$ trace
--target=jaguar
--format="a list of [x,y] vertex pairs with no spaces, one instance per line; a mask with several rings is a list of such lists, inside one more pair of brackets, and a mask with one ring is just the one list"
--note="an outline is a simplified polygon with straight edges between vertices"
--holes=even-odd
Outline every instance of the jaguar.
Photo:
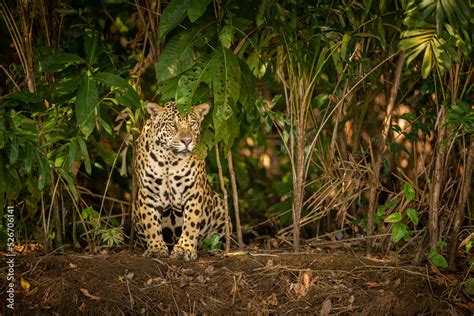
[[189,113],[181,115],[177,108],[175,102],[171,101],[163,105],[148,102],[146,106],[149,118],[145,123],[136,145],[135,174],[137,182],[137,197],[133,215],[138,234],[146,243],[145,256],[163,258],[169,256],[187,261],[191,261],[197,259],[197,249],[202,246],[204,240],[216,234],[222,237],[225,226],[226,214],[223,201],[219,195],[210,188],[207,175],[205,161],[194,154],[193,150],[197,145],[201,131],[201,123],[210,110],[210,103],[204,103],[194,106]]

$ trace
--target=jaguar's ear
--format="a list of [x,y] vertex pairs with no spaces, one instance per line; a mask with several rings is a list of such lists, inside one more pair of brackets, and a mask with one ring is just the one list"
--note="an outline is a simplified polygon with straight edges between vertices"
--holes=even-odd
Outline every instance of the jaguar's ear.
[[210,109],[210,104],[208,103],[203,103],[193,107],[193,112],[199,116],[201,120],[203,119],[206,114],[208,114],[208,113]]
[[151,117],[153,117],[157,116],[162,113],[165,109],[164,107],[152,102],[148,102],[146,106],[147,107],[147,111]]

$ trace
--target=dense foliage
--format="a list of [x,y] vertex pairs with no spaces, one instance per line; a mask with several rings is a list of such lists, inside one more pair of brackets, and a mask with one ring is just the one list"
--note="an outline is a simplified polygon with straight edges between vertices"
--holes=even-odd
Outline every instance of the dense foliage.
[[474,26],[471,1],[440,0],[358,1],[272,1],[192,1],[188,0],[156,1],[58,1],[2,2],[0,88],[3,95],[0,110],[0,204],[15,205],[18,235],[23,240],[37,240],[59,248],[72,242],[74,247],[85,246],[94,251],[96,247],[120,245],[127,234],[128,216],[134,193],[131,172],[134,142],[144,118],[144,100],[176,100],[180,111],[187,112],[193,104],[211,99],[214,110],[206,119],[198,154],[208,158],[211,182],[216,184],[216,145],[221,156],[234,160],[235,167],[223,161],[230,178],[236,176],[244,232],[264,226],[284,239],[293,235],[293,247],[298,251],[301,234],[310,242],[324,232],[337,239],[367,235],[368,248],[409,250],[415,258],[428,257],[434,264],[445,267],[448,241],[452,266],[457,255],[471,251],[470,238],[458,254],[458,242],[468,237],[472,221],[472,174],[474,155],[474,127],[472,49]]

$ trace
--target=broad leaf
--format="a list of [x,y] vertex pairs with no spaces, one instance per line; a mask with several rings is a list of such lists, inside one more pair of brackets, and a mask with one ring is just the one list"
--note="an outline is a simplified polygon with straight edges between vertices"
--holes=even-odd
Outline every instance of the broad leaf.
[[124,79],[119,76],[112,73],[105,72],[101,72],[94,75],[94,78],[112,88],[118,88],[113,90],[115,91],[117,100],[121,103],[121,105],[134,108],[138,108],[140,105],[140,99],[137,93],[129,83]]
[[402,214],[398,212],[396,212],[391,214],[385,218],[384,222],[389,222],[393,223],[400,222],[402,219]]
[[68,185],[69,190],[71,193],[73,197],[76,202],[79,200],[79,194],[77,190],[76,184],[75,184],[73,179],[70,174],[67,173],[64,169],[60,168],[59,168],[55,170],[57,170],[63,179],[65,179]]
[[85,30],[84,41],[84,48],[87,58],[87,64],[90,66],[96,63],[99,48],[98,43],[98,32],[94,30],[88,29]]
[[419,221],[419,219],[416,210],[412,208],[408,208],[407,211],[407,215],[411,222],[416,226],[418,225]]
[[422,66],[421,70],[423,78],[427,78],[429,75],[432,69],[432,53],[431,46],[428,46],[425,51],[424,57],[423,59]]
[[202,82],[209,82],[209,69],[211,65],[211,60],[209,60],[200,67],[195,67],[188,71],[180,77],[179,81],[177,86],[175,99],[178,110],[182,113],[186,113],[190,111],[193,104],[193,99],[196,92]]
[[231,135],[226,122],[233,114],[233,107],[239,98],[240,92],[240,69],[237,57],[227,48],[221,46],[213,53],[211,70],[214,74],[212,80],[214,102],[213,119],[215,130],[216,142],[223,141],[228,145],[233,137],[237,135]]
[[386,203],[378,206],[377,209],[377,214],[382,214],[388,209],[390,209],[398,205],[400,203],[397,201],[390,201]]
[[[192,0],[172,0],[166,7],[161,16],[159,25],[158,34],[158,40],[162,41],[165,36],[184,20],[188,11],[188,8]],[[193,1],[194,2],[202,2],[200,1]]]
[[84,163],[86,171],[90,176],[91,172],[91,164],[88,151],[87,146],[84,140],[81,136],[78,135],[77,137],[77,141],[79,145],[81,152],[81,154],[84,160]]
[[9,157],[9,161],[10,165],[12,165],[17,161],[19,153],[19,146],[18,139],[15,134],[12,134],[11,137],[11,144]]
[[396,242],[400,241],[407,233],[408,231],[407,225],[403,223],[398,222],[393,225],[392,230],[391,236],[393,241]]
[[428,258],[432,264],[433,263],[436,267],[443,268],[447,268],[448,266],[447,260],[445,259],[443,255],[439,254],[436,250],[432,249],[431,249],[428,255]]
[[45,185],[48,180],[49,176],[49,166],[48,161],[45,155],[41,154],[43,153],[36,152],[37,159],[39,168],[38,181],[38,188],[41,192],[44,189]]
[[94,111],[99,102],[97,89],[96,84],[89,70],[84,76],[76,98],[76,106],[75,110],[77,122],[80,130],[86,138],[91,134],[94,129],[95,123],[95,116]]
[[157,80],[161,82],[177,76],[191,68],[195,64],[197,56],[193,48],[194,39],[192,34],[188,32],[181,32],[181,33],[172,38],[167,44],[161,53],[156,66],[156,72]]
[[160,102],[164,103],[175,99],[176,97],[177,88],[178,84],[178,77],[176,77],[160,82],[158,87],[157,92],[160,96]]
[[416,193],[414,189],[410,184],[406,183],[404,183],[403,186],[404,194],[407,200],[410,201],[415,199],[415,197]]
[[239,60],[240,64],[241,74],[241,87],[239,97],[239,102],[243,106],[246,113],[250,113],[254,110],[257,97],[256,88],[256,79],[255,77],[247,65],[243,60]]
[[226,24],[222,29],[219,35],[220,42],[222,46],[226,48],[230,48],[233,39],[234,31],[233,27],[229,24]]
[[85,64],[86,62],[85,60],[77,55],[69,53],[57,52],[52,54],[48,54],[44,59],[40,60],[40,71],[49,72],[58,72],[63,70],[70,66],[74,65]]
[[190,1],[190,2],[187,9],[187,13],[188,17],[191,22],[194,22],[202,16],[205,12],[208,6],[211,2],[211,0],[203,0],[195,1],[197,0],[193,1]]

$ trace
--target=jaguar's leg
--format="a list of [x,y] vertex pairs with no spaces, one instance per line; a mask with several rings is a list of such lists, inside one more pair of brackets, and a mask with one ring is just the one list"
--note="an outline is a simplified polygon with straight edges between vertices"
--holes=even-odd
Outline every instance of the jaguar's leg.
[[153,202],[157,202],[147,198],[138,197],[138,203],[140,219],[144,234],[147,244],[147,248],[143,256],[150,257],[167,257],[169,253],[168,249],[163,239],[162,233],[161,220],[161,214],[160,210],[153,207]]
[[202,202],[199,204],[197,196],[187,201],[183,208],[184,210],[184,214],[183,216],[184,220],[182,228],[182,233],[177,243],[174,247],[172,253],[171,251],[171,256],[175,258],[183,259],[186,261],[194,261],[197,257],[197,244],[200,233],[200,223],[203,212],[202,206]]
[[207,216],[210,219],[206,222],[201,221],[201,228],[200,235],[198,243],[198,248],[202,246],[204,240],[211,238],[215,235],[222,237],[224,236],[225,232],[226,212],[222,198],[215,192],[212,192],[210,197],[206,203],[208,205],[206,209]]

